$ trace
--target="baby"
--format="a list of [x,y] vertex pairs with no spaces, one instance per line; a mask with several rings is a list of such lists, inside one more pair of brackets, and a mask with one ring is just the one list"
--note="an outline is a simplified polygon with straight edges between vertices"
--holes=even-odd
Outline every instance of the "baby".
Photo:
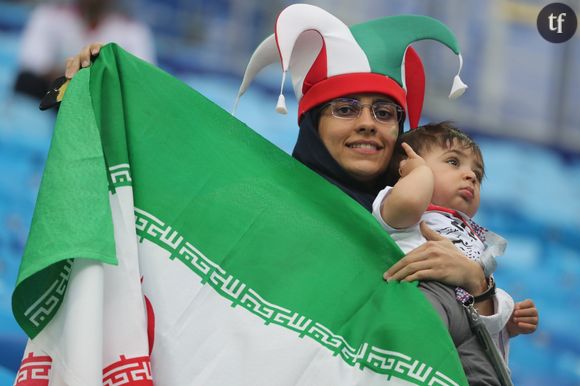
[[[478,225],[471,219],[477,212],[480,202],[480,187],[485,174],[482,154],[477,144],[464,133],[447,122],[423,126],[402,135],[399,140],[401,148],[395,150],[391,165],[398,168],[400,179],[393,187],[388,186],[379,193],[373,204],[373,214],[405,253],[426,242],[419,229],[419,223],[424,222],[432,229],[452,242],[468,257],[479,262],[489,278],[495,269],[495,257],[503,254],[507,242],[496,234]],[[496,315],[482,318],[487,328],[503,355],[507,360],[508,338],[523,333],[531,333],[537,329],[537,311],[533,302],[528,300],[514,304],[510,296],[498,289],[502,296],[498,296],[495,301]]]

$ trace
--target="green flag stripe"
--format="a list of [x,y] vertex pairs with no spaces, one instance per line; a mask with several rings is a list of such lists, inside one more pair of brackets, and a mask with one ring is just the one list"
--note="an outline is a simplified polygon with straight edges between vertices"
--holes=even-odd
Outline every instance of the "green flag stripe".
[[59,111],[29,233],[18,276],[17,285],[12,298],[12,305],[15,318],[29,337],[33,338],[49,323],[60,307],[66,288],[73,258],[89,258],[116,265],[116,257],[111,214],[108,193],[108,175],[104,160],[99,129],[95,122],[90,94],[86,92],[90,72],[85,70],[79,72],[71,82]]
[[14,309],[19,321],[23,327],[25,331],[36,331],[42,329],[52,318],[56,313],[64,297],[69,280],[74,259],[67,259],[51,266],[46,270],[54,272],[49,277],[54,279],[52,281],[36,280],[35,283],[39,285],[49,286],[44,290],[39,291],[36,287],[34,293],[41,295],[37,298],[33,296],[24,299],[28,301],[25,301],[16,303]]

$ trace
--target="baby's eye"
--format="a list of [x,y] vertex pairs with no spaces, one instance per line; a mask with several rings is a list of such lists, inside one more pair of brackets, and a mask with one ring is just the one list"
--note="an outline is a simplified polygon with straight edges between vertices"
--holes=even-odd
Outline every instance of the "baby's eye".
[[454,157],[447,159],[446,162],[451,165],[455,166],[459,166],[460,164],[459,159],[458,159]]
[[474,173],[479,183],[481,183],[483,178],[483,173],[480,171],[479,170],[475,170]]

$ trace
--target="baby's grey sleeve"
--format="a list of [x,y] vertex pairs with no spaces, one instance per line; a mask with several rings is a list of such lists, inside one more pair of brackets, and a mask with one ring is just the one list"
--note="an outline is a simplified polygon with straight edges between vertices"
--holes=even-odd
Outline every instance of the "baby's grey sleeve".
[[500,386],[500,382],[490,361],[481,346],[476,335],[472,332],[467,315],[463,307],[456,300],[453,288],[436,282],[423,282],[419,284],[419,288],[425,295],[440,316],[444,324],[448,329],[452,339],[456,347],[464,370],[470,386],[478,385],[485,386]]

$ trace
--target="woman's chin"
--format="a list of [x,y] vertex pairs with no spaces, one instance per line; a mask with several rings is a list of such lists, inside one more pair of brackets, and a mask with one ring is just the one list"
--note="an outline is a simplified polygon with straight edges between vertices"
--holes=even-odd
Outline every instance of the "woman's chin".
[[373,165],[356,165],[346,170],[353,178],[361,182],[367,183],[368,182],[372,182],[382,174],[386,169],[385,167],[381,167]]

